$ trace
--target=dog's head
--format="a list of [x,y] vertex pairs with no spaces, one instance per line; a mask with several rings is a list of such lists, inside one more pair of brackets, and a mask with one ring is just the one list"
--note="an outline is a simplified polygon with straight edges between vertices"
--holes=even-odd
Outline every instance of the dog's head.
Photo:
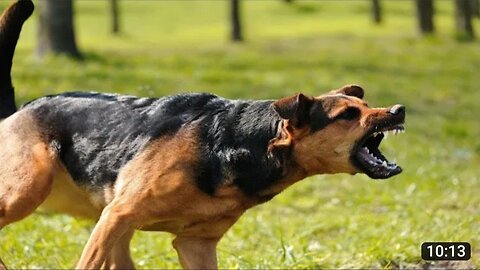
[[405,107],[401,105],[396,105],[386,108],[370,108],[363,99],[364,91],[361,87],[354,85],[348,85],[318,97],[311,97],[301,94],[281,99],[273,103],[274,110],[283,118],[282,135],[271,142],[271,147],[288,145],[291,149],[294,160],[298,165],[304,168],[309,175],[324,173],[349,173],[353,174],[361,172],[375,179],[384,179],[398,174],[403,170],[397,164],[389,162],[379,149],[379,145],[387,132],[399,133],[404,131]]

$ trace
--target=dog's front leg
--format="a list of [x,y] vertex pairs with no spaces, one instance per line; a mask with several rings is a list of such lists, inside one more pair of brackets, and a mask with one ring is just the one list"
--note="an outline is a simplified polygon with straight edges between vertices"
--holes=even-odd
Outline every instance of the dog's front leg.
[[219,238],[208,238],[185,236],[177,236],[172,243],[178,254],[179,258],[181,264],[184,269],[217,269],[217,265],[216,248]]
[[78,269],[99,269],[102,265],[112,249],[114,245],[124,234],[133,229],[132,223],[133,219],[133,213],[130,211],[125,211],[129,208],[115,206],[115,204],[111,204],[105,208],[91,235],[76,267]]
[[135,267],[131,257],[129,247],[131,239],[133,236],[134,232],[133,228],[124,234],[117,242],[112,248],[110,255],[108,255],[105,261],[103,268],[108,270],[119,269],[135,269]]

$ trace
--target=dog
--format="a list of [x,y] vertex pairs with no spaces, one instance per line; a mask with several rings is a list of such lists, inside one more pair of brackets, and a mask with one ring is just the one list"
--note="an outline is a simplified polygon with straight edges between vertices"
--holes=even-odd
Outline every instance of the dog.
[[[75,92],[41,97],[26,104],[17,110],[10,73],[15,46],[23,24],[33,11],[31,0],[21,0],[9,6],[0,19],[0,202],[0,228],[26,217],[38,207],[97,221],[76,267],[82,269],[108,268],[129,269],[134,267],[129,250],[129,243],[135,230],[164,231],[174,234],[173,246],[178,253],[180,264],[187,269],[217,269],[216,247],[219,240],[247,209],[268,201],[294,183],[313,175],[343,173],[363,173],[374,179],[385,179],[401,173],[402,167],[388,161],[378,148],[386,132],[403,132],[405,117],[405,106],[397,105],[386,108],[370,108],[364,100],[364,90],[358,85],[348,85],[316,97],[298,94],[277,100],[230,100],[206,93],[181,94],[158,98],[140,98],[123,95]],[[0,260],[0,268],[7,267]]]

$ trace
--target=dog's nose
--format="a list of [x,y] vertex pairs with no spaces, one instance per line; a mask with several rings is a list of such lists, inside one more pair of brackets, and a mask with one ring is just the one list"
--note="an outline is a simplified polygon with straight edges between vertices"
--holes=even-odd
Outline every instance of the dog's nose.
[[389,113],[394,115],[401,114],[405,114],[405,106],[398,104],[396,105],[395,105],[391,107],[390,106]]

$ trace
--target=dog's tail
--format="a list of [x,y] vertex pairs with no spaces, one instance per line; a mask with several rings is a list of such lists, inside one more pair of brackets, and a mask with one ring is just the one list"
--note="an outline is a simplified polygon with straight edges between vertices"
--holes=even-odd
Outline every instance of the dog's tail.
[[15,49],[23,24],[32,13],[34,8],[33,3],[29,0],[19,0],[5,10],[0,19],[0,119],[6,118],[16,112],[14,89],[11,79],[11,73],[12,61]]

